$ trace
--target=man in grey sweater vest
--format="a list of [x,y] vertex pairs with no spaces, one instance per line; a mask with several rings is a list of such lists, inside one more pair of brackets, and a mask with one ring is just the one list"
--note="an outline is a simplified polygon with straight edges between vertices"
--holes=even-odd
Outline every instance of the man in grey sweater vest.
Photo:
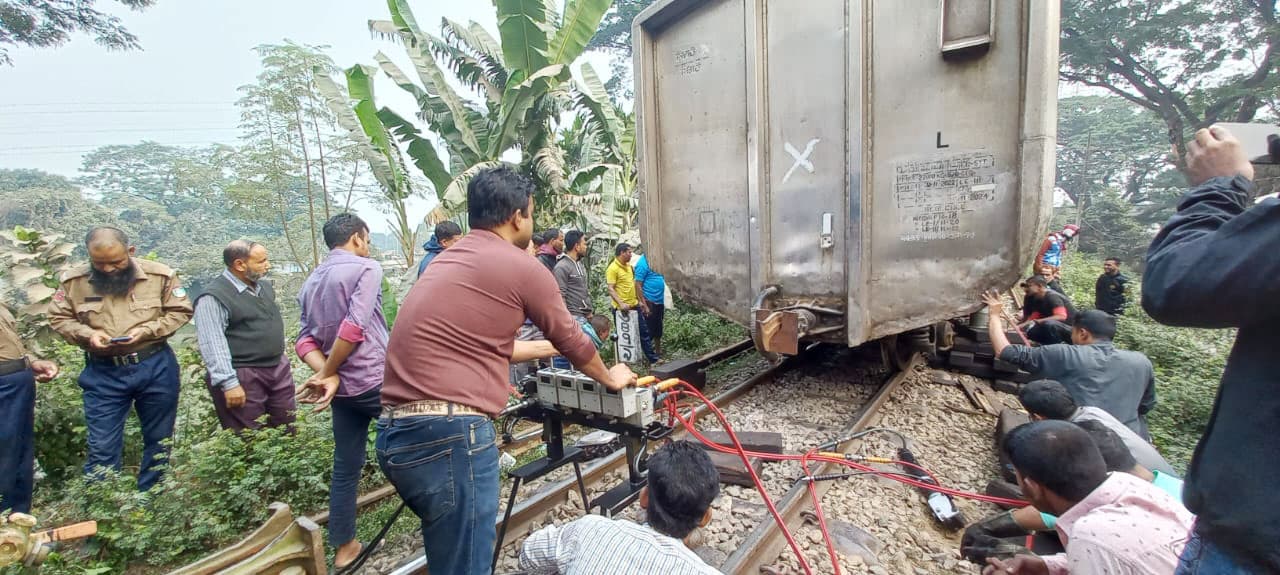
[[269,427],[290,424],[295,420],[294,383],[289,362],[284,355],[285,346],[283,322],[271,283],[263,278],[270,268],[267,250],[261,244],[236,239],[224,249],[223,257],[226,268],[195,301],[195,318],[199,347],[208,371],[207,382],[222,428],[238,431],[259,428],[263,414]]

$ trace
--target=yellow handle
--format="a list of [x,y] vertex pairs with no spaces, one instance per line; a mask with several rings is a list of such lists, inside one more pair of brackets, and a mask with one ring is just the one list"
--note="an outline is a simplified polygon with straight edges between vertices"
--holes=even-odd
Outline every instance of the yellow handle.
[[637,379],[636,386],[639,387],[646,387],[658,381],[657,377],[652,375],[646,376]]
[[854,454],[846,454],[835,452],[818,452],[818,456],[841,459],[845,459],[851,461],[860,461],[872,463],[890,464],[895,462],[890,459],[879,457],[862,456]]
[[670,378],[659,383],[654,387],[658,391],[665,391],[680,384],[682,382],[677,378]]

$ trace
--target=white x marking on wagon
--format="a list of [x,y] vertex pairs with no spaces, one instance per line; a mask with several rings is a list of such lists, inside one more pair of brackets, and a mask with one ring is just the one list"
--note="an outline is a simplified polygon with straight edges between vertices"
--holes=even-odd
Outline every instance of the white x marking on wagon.
[[808,159],[820,139],[816,138],[808,142],[803,152],[798,151],[790,142],[785,142],[784,147],[785,151],[791,155],[795,160],[794,164],[785,174],[782,182],[785,184],[799,167],[803,167],[810,173],[814,173],[815,169],[813,162]]

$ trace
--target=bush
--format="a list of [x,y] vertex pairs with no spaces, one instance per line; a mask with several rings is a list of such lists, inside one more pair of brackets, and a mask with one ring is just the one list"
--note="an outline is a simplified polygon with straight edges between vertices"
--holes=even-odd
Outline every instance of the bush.
[[282,429],[266,429],[239,436],[222,430],[205,439],[174,450],[166,479],[147,493],[137,493],[133,473],[114,474],[101,481],[72,480],[58,505],[76,517],[93,518],[98,521],[98,537],[103,546],[98,558],[121,567],[131,564],[168,565],[238,538],[266,518],[266,505],[273,500],[285,501],[301,512],[323,508],[327,499],[327,476],[331,460],[327,426],[315,420],[302,420],[293,436]]
[[[665,359],[694,357],[733,343],[747,336],[744,328],[716,314],[697,308],[676,296],[673,308],[666,310],[664,321],[663,350]],[[612,307],[605,280],[607,267],[613,259],[612,245],[605,249],[603,244],[597,244],[589,257],[589,286],[596,313],[611,313]],[[613,358],[613,346],[607,345],[602,355],[607,361]]]
[[[1140,303],[1141,277],[1125,271],[1130,278],[1128,306],[1124,315],[1118,319],[1118,331],[1115,341],[1118,347],[1142,352],[1150,359],[1154,367],[1157,382],[1158,406],[1146,417],[1153,440],[1167,460],[1179,471],[1184,471],[1208,422],[1220,379],[1235,336],[1235,330],[1205,330],[1165,326],[1154,321],[1142,309]],[[1080,310],[1093,307],[1095,280],[1101,272],[1102,260],[1099,256],[1069,252],[1063,268],[1062,286]]]
[[[34,510],[44,526],[92,519],[98,521],[98,535],[93,543],[53,557],[43,573],[121,572],[145,565],[169,566],[190,561],[240,538],[266,520],[268,503],[285,501],[300,515],[327,508],[329,476],[332,464],[332,440],[329,414],[311,414],[309,407],[299,411],[293,434],[284,429],[262,429],[237,435],[219,428],[204,380],[204,368],[194,347],[175,340],[183,375],[175,434],[165,479],[147,493],[136,493],[136,473],[142,446],[136,417],[130,417],[126,427],[126,449],[123,472],[95,482],[86,481],[81,474],[86,441],[80,389],[74,383],[82,359],[75,347],[57,346],[63,376],[38,388],[36,455],[47,477],[37,483]],[[365,489],[382,481],[372,461],[366,468]],[[298,367],[294,377],[305,378],[308,370]]]
[[[308,514],[326,508],[332,461],[332,444],[329,414],[300,410],[293,434],[281,429],[266,429],[237,435],[220,429],[207,391],[204,367],[188,328],[171,340],[183,372],[177,420],[166,478],[145,495],[135,490],[142,440],[136,417],[127,419],[123,471],[92,483],[81,477],[87,442],[81,392],[75,380],[84,363],[81,350],[60,342],[50,345],[50,353],[63,369],[57,380],[37,387],[36,452],[45,477],[37,483],[34,510],[43,527],[93,519],[98,522],[98,536],[90,543],[73,545],[51,556],[41,571],[47,575],[115,573],[125,571],[152,572],[190,562],[243,537],[267,518],[267,505],[275,500],[289,504],[296,514]],[[743,337],[744,329],[715,315],[694,309],[679,300],[668,313],[664,345],[670,357],[695,356]],[[606,262],[595,261],[591,285],[598,310],[610,309],[603,279]],[[388,502],[360,518],[360,534],[369,535],[396,506]],[[371,456],[360,491],[366,491],[384,482]],[[417,522],[410,514],[398,521],[397,532],[411,530]],[[311,372],[295,362],[294,377],[300,384]],[[296,335],[297,320],[286,318],[290,340]],[[395,318],[395,306],[383,308],[390,322]],[[384,285],[384,304],[395,302]]]

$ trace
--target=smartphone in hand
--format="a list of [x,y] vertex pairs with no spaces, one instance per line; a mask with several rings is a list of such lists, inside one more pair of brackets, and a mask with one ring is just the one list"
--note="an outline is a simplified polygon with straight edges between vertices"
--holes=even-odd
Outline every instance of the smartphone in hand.
[[132,338],[128,336],[123,336],[121,337],[117,337],[109,339],[109,343],[114,344],[122,343],[130,341]]

